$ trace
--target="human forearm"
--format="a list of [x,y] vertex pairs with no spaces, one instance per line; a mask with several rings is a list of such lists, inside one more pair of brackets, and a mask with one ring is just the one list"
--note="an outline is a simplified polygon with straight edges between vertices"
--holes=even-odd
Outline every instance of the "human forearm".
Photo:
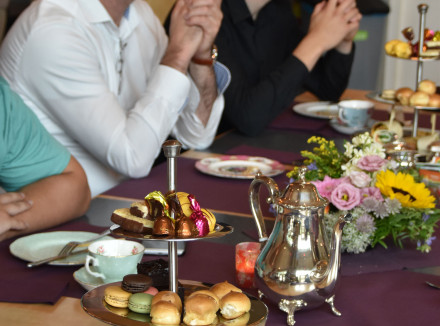
[[84,214],[88,208],[90,201],[90,191],[88,186],[86,177],[78,162],[72,156],[71,160],[63,173],[45,178],[24,187],[20,190],[25,196],[26,200],[31,201],[33,205],[27,210],[14,216],[14,218],[22,221],[27,224],[27,228],[23,230],[11,230],[2,235],[3,239],[48,228],[60,224]]

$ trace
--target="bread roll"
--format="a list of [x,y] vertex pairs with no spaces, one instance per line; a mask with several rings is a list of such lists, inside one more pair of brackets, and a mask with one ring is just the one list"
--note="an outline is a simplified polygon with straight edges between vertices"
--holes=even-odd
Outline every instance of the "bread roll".
[[244,314],[250,310],[251,304],[250,299],[244,293],[234,292],[230,292],[223,297],[220,301],[220,312],[222,316],[226,319],[231,319],[236,318]]
[[218,305],[220,305],[220,300],[217,295],[213,292],[209,290],[199,290],[192,293],[187,297],[190,298],[195,295],[202,294],[210,296],[215,300]]
[[410,58],[412,54],[412,49],[410,44],[402,41],[395,44],[393,51],[394,50],[396,56],[400,58]]
[[433,107],[440,108],[440,94],[433,94],[429,96],[429,100],[428,105],[429,107]]
[[411,88],[407,87],[404,87],[397,89],[395,95],[396,99],[403,105],[409,105],[409,99],[414,92]]
[[212,324],[216,320],[217,316],[216,314],[219,308],[219,305],[215,299],[215,298],[210,295],[206,294],[200,294],[196,294],[189,296],[185,301],[185,314],[183,320],[185,324],[190,325],[208,325]]
[[412,106],[422,106],[426,107],[428,105],[429,101],[429,96],[427,93],[420,91],[415,91],[411,96],[409,100],[409,104]]
[[169,302],[176,306],[177,307],[179,312],[182,312],[182,302],[180,298],[175,292],[171,291],[161,291],[155,295],[152,300],[152,305],[160,301],[164,301]]
[[210,292],[211,291],[221,300],[223,297],[224,296],[230,292],[242,292],[242,290],[231,284],[226,281],[220,283],[218,283],[214,285],[210,288]]
[[159,301],[152,305],[150,313],[151,319],[152,324],[164,325],[179,325],[181,317],[180,312],[176,306],[170,302],[166,301]]
[[424,92],[430,95],[435,94],[436,92],[436,85],[433,81],[429,80],[422,80],[418,85],[418,86],[417,90],[420,91]]

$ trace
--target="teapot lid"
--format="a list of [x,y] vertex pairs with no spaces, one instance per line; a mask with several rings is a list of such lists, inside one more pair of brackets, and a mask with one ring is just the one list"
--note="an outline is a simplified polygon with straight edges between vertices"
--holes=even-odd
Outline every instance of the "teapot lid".
[[310,182],[306,182],[305,175],[308,169],[303,165],[299,170],[299,175],[298,180],[292,183],[286,188],[278,203],[284,206],[301,207],[306,207],[315,208],[324,207],[328,204],[328,200],[322,197],[317,190],[316,186]]

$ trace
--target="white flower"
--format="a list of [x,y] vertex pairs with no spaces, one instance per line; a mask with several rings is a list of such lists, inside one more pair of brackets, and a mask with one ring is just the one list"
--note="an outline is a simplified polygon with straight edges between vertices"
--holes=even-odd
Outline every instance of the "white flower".
[[374,212],[375,216],[382,219],[388,216],[389,214],[387,207],[384,200],[384,202],[379,202],[377,207],[375,211]]
[[401,203],[396,199],[386,198],[385,201],[385,205],[387,210],[389,214],[390,215],[399,213],[402,207]]
[[361,171],[356,171],[352,170],[348,175],[353,185],[360,188],[364,188],[370,185],[371,179],[369,175]]

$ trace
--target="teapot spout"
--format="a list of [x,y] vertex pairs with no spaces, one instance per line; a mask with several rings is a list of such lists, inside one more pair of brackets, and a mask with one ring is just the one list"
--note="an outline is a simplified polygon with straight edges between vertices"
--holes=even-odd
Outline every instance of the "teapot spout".
[[[329,250],[330,257],[330,261],[320,261],[316,264],[315,269],[311,275],[311,280],[315,285],[316,289],[321,290],[325,292],[332,293],[335,284],[338,276],[340,266],[341,254],[341,247],[342,231],[346,223],[351,221],[352,216],[349,212],[345,215],[340,215],[334,227]],[[321,293],[321,295],[325,295],[325,293]]]

